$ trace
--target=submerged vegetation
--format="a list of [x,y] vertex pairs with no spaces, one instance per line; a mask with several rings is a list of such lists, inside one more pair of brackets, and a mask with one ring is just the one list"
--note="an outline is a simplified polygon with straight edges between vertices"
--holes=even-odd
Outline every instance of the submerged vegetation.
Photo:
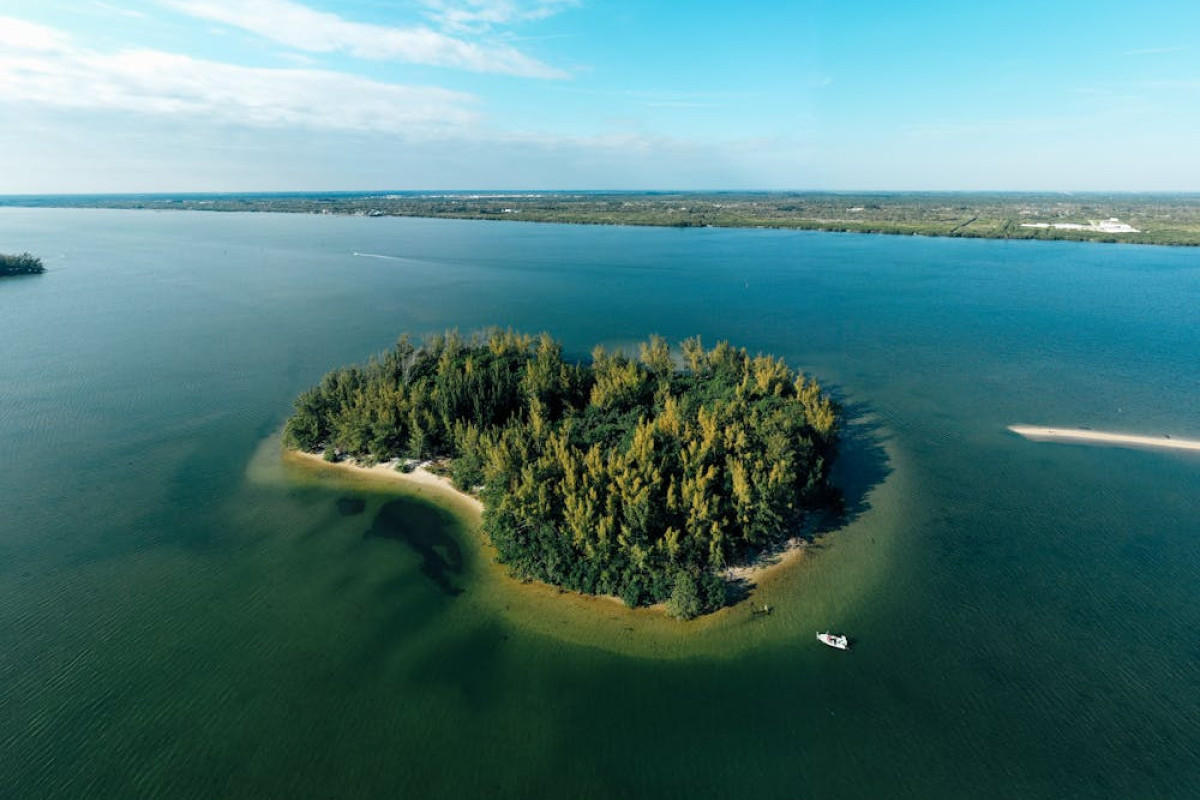
[[15,255],[0,254],[0,276],[31,274],[38,274],[43,273],[45,269],[41,259],[28,253]]
[[697,336],[681,343],[679,365],[665,339],[655,336],[641,346],[639,359],[597,347],[589,364],[569,363],[553,338],[495,331],[466,340],[453,332],[415,346],[406,335],[390,351],[363,365],[334,370],[298,398],[284,433],[287,446],[377,462],[394,458],[449,457],[452,481],[462,490],[478,490],[485,504],[484,529],[503,561],[518,578],[535,579],[584,593],[620,596],[630,607],[663,601],[674,615],[687,618],[716,609],[727,601],[721,569],[744,562],[800,532],[806,515],[829,499],[828,476],[838,442],[838,408],[816,382],[769,355],[752,356],[723,342],[706,351]]

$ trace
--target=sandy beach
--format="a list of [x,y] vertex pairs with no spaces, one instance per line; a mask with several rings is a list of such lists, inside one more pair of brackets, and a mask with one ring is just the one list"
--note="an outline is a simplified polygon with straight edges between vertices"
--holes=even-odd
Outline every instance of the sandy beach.
[[1030,440],[1043,441],[1082,442],[1125,447],[1147,447],[1165,449],[1200,451],[1200,441],[1194,440],[1173,438],[1167,435],[1159,436],[1136,435],[1080,429],[1069,429],[1021,425],[1009,425],[1007,429]]
[[392,460],[372,465],[362,464],[352,459],[346,459],[336,462],[326,462],[321,453],[311,453],[295,450],[285,450],[286,453],[300,459],[331,468],[364,472],[408,485],[429,488],[452,496],[466,504],[478,513],[483,514],[483,504],[476,496],[458,490],[448,478],[436,475],[428,470],[424,464],[417,465],[411,472],[405,473],[398,470],[400,460]]
[[807,541],[800,537],[793,537],[782,544],[778,549],[766,554],[753,564],[735,566],[725,569],[722,574],[730,581],[743,581],[750,584],[755,584],[758,578],[794,562],[801,558],[807,545]]

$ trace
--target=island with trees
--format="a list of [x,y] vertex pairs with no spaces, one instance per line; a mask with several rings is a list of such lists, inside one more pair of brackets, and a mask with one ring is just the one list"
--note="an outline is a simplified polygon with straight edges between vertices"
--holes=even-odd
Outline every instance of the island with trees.
[[545,333],[536,337],[504,330],[465,338],[454,332],[428,338],[418,346],[404,335],[393,349],[363,364],[334,370],[298,397],[284,433],[286,447],[369,463],[403,459],[446,458],[455,487],[478,493],[484,504],[483,529],[511,574],[583,593],[619,596],[631,607],[664,602],[670,614],[687,619],[722,607],[727,601],[726,567],[749,563],[805,530],[806,519],[830,503],[829,472],[838,448],[839,407],[814,379],[794,371],[779,357],[749,354],[724,342],[705,350],[698,336],[684,341],[675,355],[662,337],[650,336],[637,358],[597,346],[587,364],[564,360],[562,346]]
[[34,256],[28,253],[23,253],[18,255],[0,254],[0,277],[5,276],[17,275],[40,274],[44,272],[45,268],[40,258]]

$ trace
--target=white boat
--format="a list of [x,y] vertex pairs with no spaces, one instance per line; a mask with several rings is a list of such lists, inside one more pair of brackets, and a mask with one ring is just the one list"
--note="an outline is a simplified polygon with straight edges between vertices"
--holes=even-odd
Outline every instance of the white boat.
[[818,640],[827,645],[836,649],[847,650],[849,647],[849,641],[847,636],[843,635],[838,635],[827,632],[822,633],[818,632],[816,635]]

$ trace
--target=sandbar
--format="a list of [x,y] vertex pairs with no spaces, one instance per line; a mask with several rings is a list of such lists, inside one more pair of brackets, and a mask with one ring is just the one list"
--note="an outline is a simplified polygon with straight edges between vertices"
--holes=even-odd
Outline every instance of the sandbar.
[[1180,439],[1171,437],[1167,435],[1157,436],[1126,434],[1085,429],[1055,428],[1024,425],[1010,425],[1007,429],[1030,440],[1044,441],[1082,442],[1135,448],[1146,447],[1165,449],[1200,451],[1200,440]]

